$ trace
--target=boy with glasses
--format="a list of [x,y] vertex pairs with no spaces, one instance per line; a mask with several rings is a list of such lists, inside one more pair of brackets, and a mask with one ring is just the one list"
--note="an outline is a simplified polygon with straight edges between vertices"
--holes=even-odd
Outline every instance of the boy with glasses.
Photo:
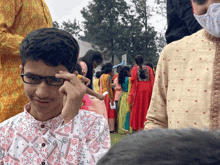
[[108,125],[104,117],[89,111],[80,110],[83,97],[86,92],[86,87],[72,72],[76,68],[72,67],[76,64],[79,51],[79,47],[77,42],[69,33],[53,28],[43,28],[29,33],[26,38],[22,41],[20,48],[20,55],[22,63],[21,74],[25,93],[30,102],[24,108],[23,112],[7,120],[0,124],[0,163],[11,164],[84,164],[94,164],[107,152],[110,147],[110,138]]

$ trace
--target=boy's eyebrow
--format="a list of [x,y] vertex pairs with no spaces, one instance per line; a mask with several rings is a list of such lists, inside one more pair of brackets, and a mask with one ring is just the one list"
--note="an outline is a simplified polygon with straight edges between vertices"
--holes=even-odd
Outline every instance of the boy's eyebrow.
[[[30,72],[25,73],[24,75],[30,76],[29,75],[35,75],[35,74],[32,73]],[[37,75],[36,75],[37,76]]]
[[[37,75],[30,72],[28,72],[23,75],[30,76],[37,76],[42,77],[44,76]],[[48,77],[56,77],[54,76],[45,76]]]

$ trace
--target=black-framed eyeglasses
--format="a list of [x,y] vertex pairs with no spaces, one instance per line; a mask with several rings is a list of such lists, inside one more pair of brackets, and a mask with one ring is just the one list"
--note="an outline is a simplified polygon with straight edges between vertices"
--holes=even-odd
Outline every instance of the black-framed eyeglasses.
[[48,85],[55,86],[60,86],[64,84],[65,79],[57,78],[54,76],[49,76],[43,77],[35,75],[31,75],[27,74],[27,75],[24,74],[19,75],[21,76],[24,83],[31,84],[38,84],[40,83],[42,79],[44,79]]

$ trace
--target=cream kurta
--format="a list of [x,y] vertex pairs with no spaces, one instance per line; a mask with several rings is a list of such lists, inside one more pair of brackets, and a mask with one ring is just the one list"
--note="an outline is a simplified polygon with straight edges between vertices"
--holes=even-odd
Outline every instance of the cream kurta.
[[[219,53],[216,53],[216,44],[210,40],[208,40],[208,36],[206,30],[201,30],[196,33],[183,39],[170,44],[165,47],[160,57],[157,68],[151,103],[147,115],[147,120],[145,123],[145,129],[149,129],[157,127],[175,129],[192,127],[200,129],[208,128],[213,129],[219,129],[219,114],[218,109],[219,101],[219,96],[216,82],[218,82],[219,72],[220,67],[218,59]],[[214,67],[216,70],[214,73]]]

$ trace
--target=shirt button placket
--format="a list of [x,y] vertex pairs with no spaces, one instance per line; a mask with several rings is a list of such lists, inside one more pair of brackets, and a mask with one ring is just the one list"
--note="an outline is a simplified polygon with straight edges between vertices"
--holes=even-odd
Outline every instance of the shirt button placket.
[[44,162],[42,162],[41,165],[46,165],[46,163]]

